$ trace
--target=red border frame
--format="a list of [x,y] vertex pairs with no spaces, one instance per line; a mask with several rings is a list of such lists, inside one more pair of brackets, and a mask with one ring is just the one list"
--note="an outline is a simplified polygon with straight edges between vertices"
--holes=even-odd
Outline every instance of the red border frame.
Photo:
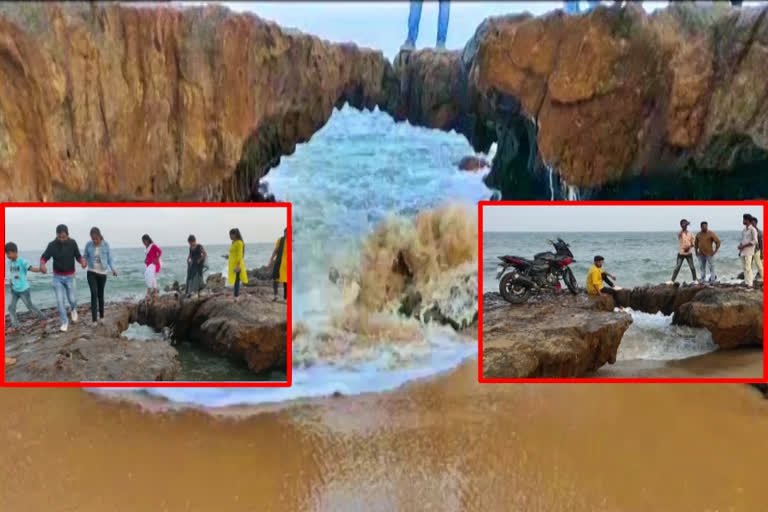
[[[478,368],[478,382],[483,383],[745,383],[768,382],[768,355],[763,345],[763,376],[752,378],[483,378],[483,339],[482,335],[483,311],[483,208],[495,206],[728,206],[759,207],[762,211],[762,218],[761,222],[765,222],[768,202],[764,201],[479,201],[478,206]],[[766,314],[765,286],[763,292],[763,318]],[[768,331],[768,327],[764,321],[763,332],[764,344]],[[764,269],[766,259],[763,253]]]
[[[21,202],[0,204],[0,219],[3,247],[5,243],[5,208],[30,207],[42,208],[57,207],[80,207],[84,208],[99,207],[180,208],[243,208],[286,208],[288,234],[286,239],[288,252],[287,267],[288,292],[287,305],[287,380],[275,382],[182,382],[167,381],[133,382],[6,382],[4,365],[0,372],[0,387],[80,387],[85,388],[106,387],[113,388],[136,387],[146,388],[151,387],[210,387],[214,388],[231,387],[290,387],[292,383],[292,243],[292,204],[287,202],[259,203],[183,202],[179,203],[169,202],[94,202],[48,203]],[[5,328],[0,337],[0,348],[5,352]],[[0,304],[5,312],[5,292],[0,299]],[[2,277],[5,284],[5,265],[3,265]],[[5,323],[5,313],[3,319],[3,328]]]

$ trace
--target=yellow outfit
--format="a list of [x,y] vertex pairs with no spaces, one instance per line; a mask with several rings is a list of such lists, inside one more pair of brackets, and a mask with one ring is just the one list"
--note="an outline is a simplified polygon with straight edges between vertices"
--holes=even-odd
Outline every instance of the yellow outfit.
[[587,275],[586,288],[589,295],[597,295],[601,291],[603,287],[602,270],[594,264],[590,269]]
[[228,284],[234,285],[235,281],[235,270],[239,265],[240,269],[240,282],[244,284],[248,283],[246,270],[244,260],[244,243],[240,240],[234,240],[230,246],[228,262]]
[[[281,258],[279,270],[279,276],[275,281],[282,283],[287,283],[287,252],[288,248],[286,243],[283,249],[283,252]],[[280,242],[282,238],[278,239],[275,245],[275,251],[279,246]],[[275,264],[279,264],[276,261]]]

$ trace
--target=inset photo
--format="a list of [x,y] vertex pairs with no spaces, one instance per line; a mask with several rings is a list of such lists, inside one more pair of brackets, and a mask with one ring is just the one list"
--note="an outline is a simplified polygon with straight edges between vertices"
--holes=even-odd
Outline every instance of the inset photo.
[[694,380],[753,381],[767,378],[764,348],[764,263],[762,222],[765,216],[764,203],[578,203],[556,202],[540,204],[485,202],[480,204],[480,319],[479,331],[480,382],[498,382],[521,379],[649,380],[658,381]]
[[212,204],[46,204],[4,206],[4,375],[3,384],[98,385],[108,383],[140,383],[144,385],[224,384],[290,386],[290,205],[277,203],[252,205]]

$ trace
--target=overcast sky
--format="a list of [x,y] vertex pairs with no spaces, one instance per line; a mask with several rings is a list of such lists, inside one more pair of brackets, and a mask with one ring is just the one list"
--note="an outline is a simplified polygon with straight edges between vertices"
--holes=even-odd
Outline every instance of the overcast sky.
[[750,213],[759,219],[759,226],[763,223],[761,207],[752,206],[580,206],[483,206],[483,232],[553,232],[638,231],[642,232],[663,231],[674,231],[679,229],[679,221],[684,218],[691,222],[690,230],[697,231],[701,221],[707,221],[711,230],[735,231],[743,228],[742,219],[743,213]]
[[159,246],[186,246],[188,234],[194,234],[199,242],[205,245],[230,244],[229,229],[238,227],[246,243],[268,242],[273,243],[282,235],[287,223],[286,207],[185,207],[148,207],[130,208],[114,207],[104,208],[82,207],[10,207],[6,208],[5,241],[12,241],[18,244],[21,250],[43,249],[56,236],[55,229],[58,224],[67,224],[70,234],[82,248],[88,239],[91,226],[99,227],[104,237],[112,247],[141,247],[141,235],[148,233]]
[[[394,57],[406,37],[409,1],[390,2],[367,2],[220,2],[233,10],[254,12],[263,18],[278,22],[281,26],[295,28],[335,42],[354,42],[361,46],[381,49],[388,58]],[[562,2],[524,2],[455,2],[450,5],[450,16],[446,46],[450,49],[462,48],[482,21],[489,16],[513,13],[529,12],[537,16],[562,7]],[[423,2],[419,36],[416,47],[431,46],[435,44],[437,22],[438,2]],[[667,5],[667,1],[646,1],[642,4],[647,12]],[[215,2],[172,2],[176,4],[189,5]],[[743,3],[747,5],[760,3],[753,1]],[[581,1],[582,7],[586,8],[586,1]],[[603,3],[611,4],[611,0]]]

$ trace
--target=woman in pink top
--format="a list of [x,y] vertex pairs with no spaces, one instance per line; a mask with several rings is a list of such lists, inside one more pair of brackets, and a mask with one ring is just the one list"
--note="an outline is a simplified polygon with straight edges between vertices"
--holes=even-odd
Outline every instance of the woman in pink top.
[[158,293],[157,275],[160,271],[161,267],[161,258],[162,252],[160,248],[156,245],[148,234],[144,234],[142,237],[142,241],[145,248],[145,267],[145,280],[147,287],[147,298],[150,298]]

